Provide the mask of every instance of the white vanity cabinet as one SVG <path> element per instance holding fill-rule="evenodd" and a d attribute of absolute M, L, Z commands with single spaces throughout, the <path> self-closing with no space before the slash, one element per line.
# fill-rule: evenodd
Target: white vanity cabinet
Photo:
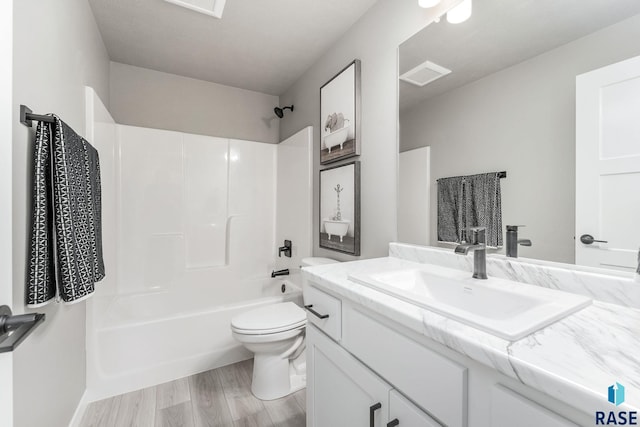
<path fill-rule="evenodd" d="M 516 380 L 439 345 L 394 321 L 377 313 L 374 307 L 367 307 L 326 292 L 312 282 L 304 282 L 304 302 L 319 310 L 308 313 L 307 336 L 307 427 L 439 427 L 573 427 L 589 424 L 591 417 L 521 384 Z"/>
<path fill-rule="evenodd" d="M 371 426 L 380 427 L 388 426 L 411 427 L 439 427 L 439 424 L 405 398 L 388 384 L 336 343 L 330 339 L 314 326 L 308 325 L 307 332 L 307 426 L 312 427 Z"/>
<path fill-rule="evenodd" d="M 497 385 L 492 388 L 492 400 L 491 423 L 491 427 L 510 427 L 514 426 L 525 427 L 577 427 L 579 426 L 511 390 L 500 385 Z"/>

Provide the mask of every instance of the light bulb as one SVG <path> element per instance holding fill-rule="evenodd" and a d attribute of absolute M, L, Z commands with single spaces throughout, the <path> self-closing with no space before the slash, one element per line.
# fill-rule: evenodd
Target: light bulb
<path fill-rule="evenodd" d="M 439 4 L 440 2 L 440 0 L 418 0 L 419 6 L 423 8 L 430 8 L 435 6 Z"/>
<path fill-rule="evenodd" d="M 463 22 L 467 20 L 471 16 L 472 10 L 472 0 L 463 0 L 462 2 L 452 9 L 447 12 L 447 21 L 450 23 L 455 24 Z"/>

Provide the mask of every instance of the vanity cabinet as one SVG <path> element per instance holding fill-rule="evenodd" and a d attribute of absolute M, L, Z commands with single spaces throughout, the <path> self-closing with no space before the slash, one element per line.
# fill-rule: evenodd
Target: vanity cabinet
<path fill-rule="evenodd" d="M 396 390 L 314 326 L 307 326 L 307 402 L 307 427 L 361 426 L 390 427 L 440 427 L 438 423 L 404 397 Z"/>
<path fill-rule="evenodd" d="M 305 282 L 303 287 L 305 303 L 312 303 L 323 318 L 309 311 L 307 329 L 307 427 L 334 427 L 338 426 L 361 427 L 434 427 L 438 426 L 457 427 L 576 427 L 580 425 L 588 425 L 591 417 L 523 385 L 519 382 L 462 355 L 444 347 L 388 318 L 377 313 L 375 309 L 325 292 L 312 282 Z"/>
<path fill-rule="evenodd" d="M 510 427 L 514 426 L 525 427 L 579 427 L 579 426 L 509 389 L 500 385 L 497 385 L 492 388 L 492 400 L 491 423 L 491 427 Z"/>

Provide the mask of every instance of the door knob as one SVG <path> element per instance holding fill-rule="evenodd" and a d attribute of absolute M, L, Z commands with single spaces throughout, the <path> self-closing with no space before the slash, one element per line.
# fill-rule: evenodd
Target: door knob
<path fill-rule="evenodd" d="M 595 242 L 602 243 L 608 243 L 608 241 L 600 240 L 596 240 L 592 235 L 588 234 L 584 234 L 580 236 L 580 241 L 584 244 L 589 245 Z"/>

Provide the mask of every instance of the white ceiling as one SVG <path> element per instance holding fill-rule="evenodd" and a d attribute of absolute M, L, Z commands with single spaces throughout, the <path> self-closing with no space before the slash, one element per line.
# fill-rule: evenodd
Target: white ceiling
<path fill-rule="evenodd" d="M 279 96 L 291 85 L 359 19 L 377 0 L 227 0 L 221 20 L 159 0 L 89 0 L 109 55 L 113 61 Z"/>
<path fill-rule="evenodd" d="M 430 25 L 403 43 L 399 49 L 399 70 L 401 75 L 427 59 L 453 71 L 449 74 L 421 88 L 402 81 L 400 83 L 400 110 L 409 108 L 429 98 L 461 86 L 582 37 L 627 18 L 640 13 L 640 1 L 635 0 L 477 0 L 473 2 L 473 13 L 469 20 L 460 24 L 448 24 L 444 18 L 439 23 Z M 632 44 L 638 41 L 627 41 Z"/>

